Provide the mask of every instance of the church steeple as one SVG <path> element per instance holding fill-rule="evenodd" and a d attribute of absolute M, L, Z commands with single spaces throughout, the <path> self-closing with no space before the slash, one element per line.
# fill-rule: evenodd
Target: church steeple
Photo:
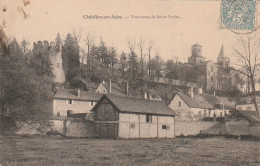
<path fill-rule="evenodd" d="M 218 58 L 224 58 L 224 52 L 223 43 L 222 46 L 218 56 Z"/>
<path fill-rule="evenodd" d="M 230 58 L 229 57 L 225 57 L 224 54 L 224 50 L 223 43 L 219 53 L 217 60 L 218 65 L 225 68 L 229 68 L 230 62 Z"/>

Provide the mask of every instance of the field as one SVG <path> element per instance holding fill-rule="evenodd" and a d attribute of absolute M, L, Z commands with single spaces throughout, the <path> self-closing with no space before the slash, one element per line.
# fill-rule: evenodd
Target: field
<path fill-rule="evenodd" d="M 29 166 L 46 165 L 58 165 L 62 166 L 71 165 L 71 166 L 78 165 L 156 165 L 226 165 L 260 165 L 260 142 L 251 140 L 240 140 L 222 137 L 206 138 L 185 138 L 163 139 L 85 139 L 72 139 L 59 137 L 25 136 L 0 136 L 0 165 L 4 166 L 9 165 Z"/>

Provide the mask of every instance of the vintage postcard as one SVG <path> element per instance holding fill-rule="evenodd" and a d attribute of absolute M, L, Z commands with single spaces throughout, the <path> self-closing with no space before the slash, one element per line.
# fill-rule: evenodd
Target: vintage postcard
<path fill-rule="evenodd" d="M 89 165 L 172 165 L 188 166 L 193 165 L 260 165 L 260 4 L 260 0 L 98 0 L 0 0 L 0 166 Z"/>

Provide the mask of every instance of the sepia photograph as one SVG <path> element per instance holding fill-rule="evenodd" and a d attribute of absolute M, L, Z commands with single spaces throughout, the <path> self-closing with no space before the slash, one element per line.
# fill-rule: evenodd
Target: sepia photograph
<path fill-rule="evenodd" d="M 183 166 L 199 165 L 204 166 L 260 166 L 260 0 L 98 0 L 0 0 L 0 166 L 65 166 L 106 165 L 131 166 L 137 165 L 166 166 L 170 165 Z"/>

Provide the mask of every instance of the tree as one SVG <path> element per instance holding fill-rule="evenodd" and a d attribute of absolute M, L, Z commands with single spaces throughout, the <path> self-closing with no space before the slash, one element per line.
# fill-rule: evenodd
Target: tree
<path fill-rule="evenodd" d="M 144 43 L 145 43 L 143 39 L 141 38 L 138 44 L 138 46 L 140 53 L 140 58 L 141 56 L 140 63 L 140 67 L 141 79 L 143 79 L 143 75 L 144 69 L 143 68 L 144 62 L 143 51 L 144 47 Z"/>
<path fill-rule="evenodd" d="M 135 49 L 136 43 L 134 39 L 129 39 L 128 42 L 128 47 L 130 51 L 129 55 L 128 56 L 128 60 L 129 66 L 132 72 L 133 79 L 135 79 L 137 75 L 138 71 L 138 68 L 139 64 L 137 58 L 137 54 L 136 56 Z"/>
<path fill-rule="evenodd" d="M 259 36 L 248 35 L 245 37 L 241 37 L 238 39 L 238 43 L 236 47 L 233 47 L 234 52 L 238 62 L 236 65 L 240 67 L 239 71 L 248 77 L 252 90 L 254 97 L 255 108 L 258 115 L 259 115 L 259 112 L 256 99 L 256 91 L 255 87 L 256 75 L 258 71 L 259 73 L 260 61 L 259 57 L 260 51 L 260 40 Z"/>
<path fill-rule="evenodd" d="M 151 40 L 148 47 L 148 72 L 150 77 L 151 69 L 151 52 L 153 47 L 153 43 Z"/>
<path fill-rule="evenodd" d="M 62 41 L 59 33 L 58 33 L 55 39 L 55 42 L 56 52 L 59 52 L 61 49 Z"/>
<path fill-rule="evenodd" d="M 69 33 L 68 35 L 67 33 L 66 41 L 65 39 L 64 45 L 62 49 L 62 53 L 63 61 L 65 71 L 66 75 L 66 81 L 71 82 L 77 75 L 78 77 L 80 64 L 79 59 L 79 47 L 77 42 L 75 38 Z"/>
<path fill-rule="evenodd" d="M 114 64 L 118 63 L 117 55 L 115 47 L 110 47 L 108 50 L 108 57 L 110 65 L 113 69 L 114 65 Z"/>
<path fill-rule="evenodd" d="M 54 76 L 52 72 L 52 66 L 50 58 L 50 53 L 48 48 L 37 48 L 32 50 L 32 56 L 30 60 L 30 67 L 34 70 L 37 75 L 41 76 L 46 75 L 50 77 L 52 77 Z"/>
<path fill-rule="evenodd" d="M 8 131 L 15 126 L 17 121 L 38 120 L 42 120 L 46 119 L 50 116 L 51 112 L 51 108 L 47 106 L 51 105 L 52 93 L 52 78 L 46 75 L 38 75 L 28 62 L 23 52 L 22 48 L 14 38 L 7 46 L 2 43 L 1 50 L 0 59 L 0 121 L 1 125 L 0 132 Z"/>
<path fill-rule="evenodd" d="M 90 31 L 87 33 L 86 34 L 86 40 L 85 40 L 87 47 L 87 66 L 88 70 L 92 70 L 94 65 L 94 60 L 93 55 L 92 57 L 90 53 L 91 49 L 91 48 L 94 44 L 95 37 L 94 37 Z"/>
<path fill-rule="evenodd" d="M 125 69 L 127 66 L 127 58 L 125 53 L 123 51 L 120 57 L 120 59 L 122 74 L 123 79 L 124 77 Z"/>

